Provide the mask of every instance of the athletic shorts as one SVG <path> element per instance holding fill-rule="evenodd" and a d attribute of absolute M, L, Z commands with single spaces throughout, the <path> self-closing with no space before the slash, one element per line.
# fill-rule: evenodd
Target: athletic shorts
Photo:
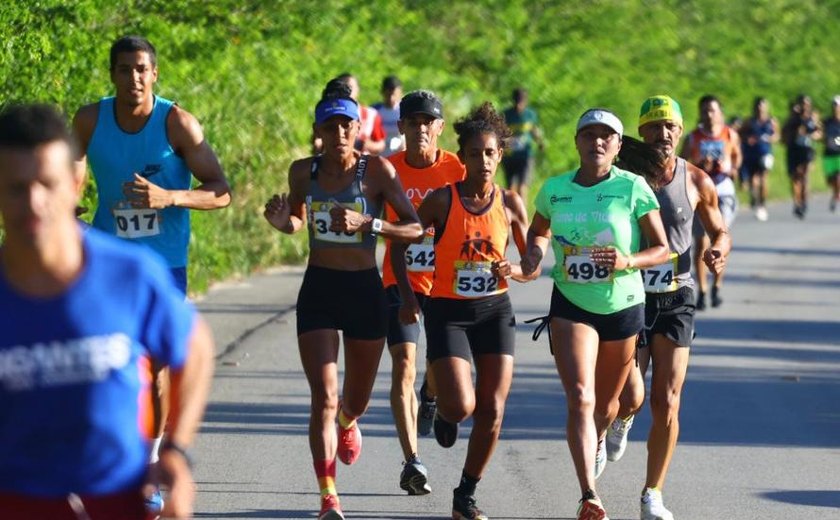
<path fill-rule="evenodd" d="M 599 341 L 615 341 L 635 336 L 644 328 L 644 304 L 641 303 L 610 314 L 598 314 L 587 311 L 577 306 L 566 298 L 558 288 L 554 285 L 551 298 L 550 317 L 556 317 L 577 323 L 584 323 L 595 329 L 599 336 Z"/>
<path fill-rule="evenodd" d="M 412 343 L 416 345 L 418 342 L 420 331 L 420 321 L 407 325 L 400 323 L 399 316 L 400 307 L 402 303 L 397 285 L 392 285 L 385 288 L 385 290 L 388 306 L 388 322 L 387 343 L 389 347 L 404 343 Z M 415 292 L 415 296 L 417 300 L 422 314 L 428 296 L 421 293 Z"/>
<path fill-rule="evenodd" d="M 515 318 L 508 294 L 506 293 L 474 299 L 429 298 L 426 303 L 424 320 L 425 324 L 427 344 L 427 360 L 432 361 L 447 357 L 457 357 L 467 360 L 485 354 L 504 354 L 513 355 L 515 348 Z"/>
<path fill-rule="evenodd" d="M 814 160 L 815 152 L 813 148 L 800 146 L 792 146 L 787 148 L 787 167 L 789 176 L 795 175 L 797 167 L 809 163 Z"/>
<path fill-rule="evenodd" d="M 534 160 L 533 156 L 512 155 L 503 157 L 502 164 L 506 182 L 508 189 L 513 183 L 526 184 L 529 180 L 534 167 Z"/>
<path fill-rule="evenodd" d="M 694 334 L 695 304 L 695 294 L 693 288 L 688 285 L 669 293 L 653 294 L 647 293 L 645 307 L 645 325 L 640 338 L 639 347 L 644 348 L 652 343 L 654 335 L 660 334 L 681 347 L 690 347 Z"/>
<path fill-rule="evenodd" d="M 75 513 L 67 498 L 39 498 L 8 493 L 0 493 L 0 508 L 3 520 L 24 520 L 39 519 L 62 520 L 77 520 L 81 518 L 90 518 L 94 520 L 144 520 L 148 518 L 145 509 L 142 493 L 138 490 L 128 492 L 97 496 L 81 495 L 79 499 L 87 516 L 80 516 Z"/>
<path fill-rule="evenodd" d="M 342 271 L 311 265 L 307 267 L 297 300 L 297 335 L 316 330 L 323 329 L 342 330 L 346 338 L 369 340 L 385 338 L 387 330 L 387 302 L 378 269 L 374 268 L 360 271 Z"/>
<path fill-rule="evenodd" d="M 836 176 L 840 173 L 840 154 L 836 155 L 825 155 L 823 158 L 823 166 L 824 172 L 827 178 L 831 179 Z"/>
<path fill-rule="evenodd" d="M 766 171 L 771 171 L 774 164 L 774 156 L 771 154 L 763 154 L 765 155 L 757 154 L 744 155 L 744 163 L 743 167 L 747 170 L 749 178 L 751 178 L 757 174 L 760 174 Z"/>

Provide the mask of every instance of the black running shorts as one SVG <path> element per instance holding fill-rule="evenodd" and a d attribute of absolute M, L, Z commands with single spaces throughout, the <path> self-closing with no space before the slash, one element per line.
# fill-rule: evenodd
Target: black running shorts
<path fill-rule="evenodd" d="M 474 299 L 429 298 L 426 303 L 424 319 L 425 323 L 427 346 L 427 360 L 432 361 L 446 357 L 458 357 L 468 360 L 483 354 L 514 354 L 515 346 L 515 319 L 508 293 Z"/>
<path fill-rule="evenodd" d="M 344 271 L 309 265 L 306 270 L 297 300 L 297 335 L 315 330 L 324 329 L 342 330 L 346 338 L 369 340 L 386 337 L 387 328 L 387 302 L 378 269 L 374 268 L 360 271 Z"/>
<path fill-rule="evenodd" d="M 407 343 L 412 343 L 416 345 L 419 339 L 420 329 L 420 321 L 407 325 L 400 323 L 399 316 L 399 312 L 401 304 L 401 299 L 397 285 L 392 285 L 385 288 L 388 307 L 388 322 L 387 343 L 389 347 L 400 344 Z M 422 293 L 414 292 L 417 299 L 421 312 L 423 312 L 428 297 Z"/>
<path fill-rule="evenodd" d="M 643 329 L 644 321 L 644 304 L 642 303 L 633 306 L 610 314 L 602 314 L 592 313 L 577 306 L 566 298 L 555 285 L 553 289 L 549 314 L 552 317 L 558 317 L 569 321 L 586 324 L 595 329 L 599 336 L 599 341 L 612 341 L 624 339 L 637 335 Z"/>
<path fill-rule="evenodd" d="M 640 339 L 639 348 L 646 347 L 652 343 L 654 335 L 661 334 L 680 347 L 690 347 L 694 334 L 695 306 L 695 294 L 692 287 L 684 286 L 670 293 L 648 294 L 646 298 L 645 311 L 645 326 Z"/>

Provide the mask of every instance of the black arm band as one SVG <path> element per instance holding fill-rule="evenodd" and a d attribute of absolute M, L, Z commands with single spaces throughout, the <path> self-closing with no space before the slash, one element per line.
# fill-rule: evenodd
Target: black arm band
<path fill-rule="evenodd" d="M 187 463 L 191 470 L 193 466 L 193 461 L 191 457 L 186 449 L 180 445 L 170 440 L 166 440 L 161 447 L 161 451 L 167 451 L 171 450 L 176 452 L 180 454 L 184 459 Z"/>

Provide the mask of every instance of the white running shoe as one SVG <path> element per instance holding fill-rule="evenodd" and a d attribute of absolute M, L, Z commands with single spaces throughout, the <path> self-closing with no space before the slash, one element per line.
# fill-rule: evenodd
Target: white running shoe
<path fill-rule="evenodd" d="M 758 220 L 763 222 L 767 221 L 769 216 L 767 211 L 765 207 L 761 206 L 756 209 L 755 215 L 757 219 Z"/>
<path fill-rule="evenodd" d="M 619 418 L 614 420 L 606 435 L 606 443 L 607 459 L 612 462 L 617 461 L 622 457 L 627 446 L 629 429 L 631 429 L 634 419 L 634 415 L 631 415 L 625 419 Z"/>
<path fill-rule="evenodd" d="M 598 442 L 595 460 L 594 473 L 594 478 L 598 479 L 603 472 L 607 463 L 607 455 L 605 447 L 605 443 L 604 439 L 600 439 Z"/>
<path fill-rule="evenodd" d="M 640 520 L 674 520 L 673 514 L 664 507 L 661 491 L 653 488 L 645 488 L 640 500 Z"/>

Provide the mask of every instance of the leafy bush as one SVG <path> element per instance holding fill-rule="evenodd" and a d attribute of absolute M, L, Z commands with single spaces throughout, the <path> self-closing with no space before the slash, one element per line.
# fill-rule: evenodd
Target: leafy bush
<path fill-rule="evenodd" d="M 432 0 L 369 0 L 365 3 L 240 0 L 38 0 L 30 2 L 5 2 L 0 9 L 0 99 L 7 101 L 49 101 L 61 105 L 69 113 L 111 91 L 108 73 L 108 47 L 115 38 L 129 33 L 146 35 L 158 48 L 160 76 L 157 93 L 175 100 L 199 118 L 233 185 L 234 201 L 230 209 L 207 213 L 195 212 L 189 276 L 192 290 L 203 291 L 210 281 L 278 263 L 300 262 L 306 255 L 305 239 L 273 233 L 261 218 L 262 204 L 271 194 L 285 189 L 289 162 L 308 153 L 312 109 L 327 78 L 351 70 L 361 81 L 363 102 L 377 101 L 380 78 L 394 72 L 408 89 L 431 88 L 442 96 L 450 125 L 443 137 L 443 146 L 453 149 L 455 141 L 450 124 L 475 104 L 488 99 L 507 106 L 510 91 L 521 84 L 530 90 L 532 106 L 538 111 L 549 145 L 538 165 L 537 180 L 574 166 L 573 125 L 585 107 L 608 106 L 621 115 L 632 135 L 640 102 L 649 95 L 666 92 L 682 102 L 688 127 L 697 117 L 696 99 L 710 92 L 722 98 L 727 115 L 748 115 L 755 95 L 768 96 L 777 118 L 784 120 L 788 101 L 800 92 L 808 92 L 823 111 L 836 89 L 840 60 L 835 43 L 837 0 L 762 0 L 741 3 L 724 0 L 596 0 L 584 3 L 489 0 L 473 3 Z M 773 194 L 787 193 L 782 161 L 777 161 Z M 94 208 L 94 190 L 89 187 L 85 203 Z"/>

